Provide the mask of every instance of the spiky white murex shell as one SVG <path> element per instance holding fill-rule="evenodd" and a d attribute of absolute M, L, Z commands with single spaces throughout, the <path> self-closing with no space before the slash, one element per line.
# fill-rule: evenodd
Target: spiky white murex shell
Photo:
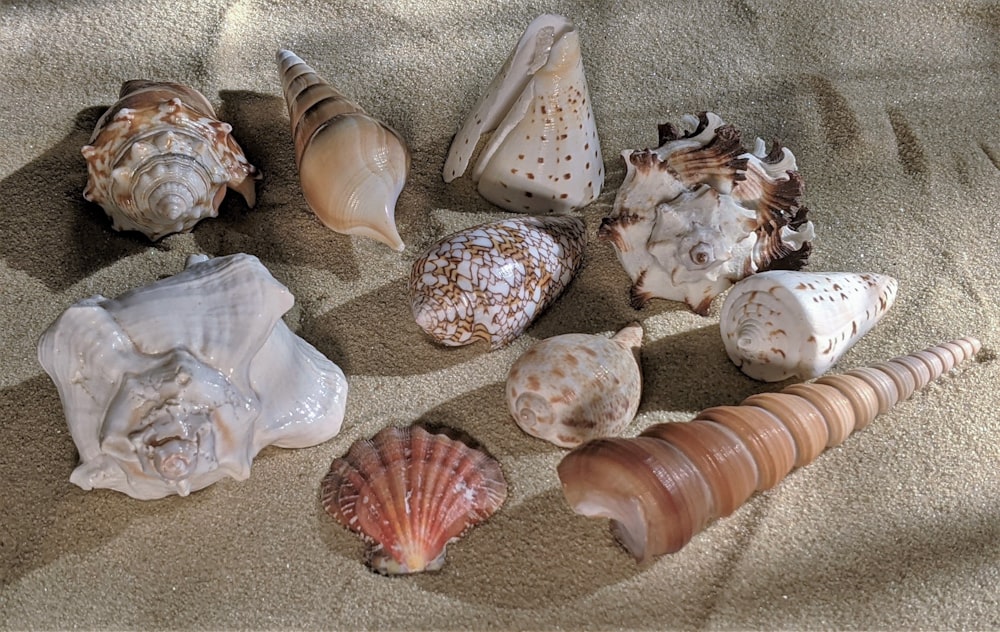
<path fill-rule="evenodd" d="M 740 281 L 730 291 L 721 308 L 720 325 L 723 341 L 730 359 L 749 377 L 768 382 L 780 381 L 794 377 L 804 380 L 815 378 L 829 371 L 842 355 L 875 326 L 893 305 L 899 285 L 894 278 L 873 273 L 809 272 L 780 270 L 760 273 Z"/>
<path fill-rule="evenodd" d="M 443 171 L 444 182 L 449 182 L 464 174 L 481 137 L 493 133 L 479 155 L 471 176 L 482 196 L 494 204 L 511 211 L 533 213 L 566 212 L 586 206 L 599 195 L 604 181 L 603 161 L 584 71 L 578 33 L 572 23 L 563 16 L 544 14 L 535 19 L 527 28 L 503 66 L 453 140 Z"/>
<path fill-rule="evenodd" d="M 612 243 L 622 264 L 632 280 L 631 303 L 637 310 L 656 297 L 685 302 L 695 313 L 707 314 L 713 299 L 741 278 L 768 269 L 798 269 L 805 263 L 814 234 L 813 224 L 806 220 L 807 209 L 800 205 L 802 186 L 793 154 L 779 145 L 768 154 L 763 140 L 757 139 L 753 152 L 746 152 L 740 144 L 740 132 L 713 113 L 683 118 L 690 131 L 682 135 L 673 125 L 660 125 L 660 147 L 654 150 L 627 150 L 621 153 L 627 169 L 610 217 L 604 218 L 598 235 Z"/>
<path fill-rule="evenodd" d="M 133 80 L 122 85 L 118 101 L 102 115 L 88 144 L 81 149 L 87 161 L 89 178 L 83 198 L 100 204 L 112 220 L 115 230 L 138 230 L 154 241 L 172 233 L 189 231 L 203 218 L 216 216 L 228 187 L 239 192 L 251 208 L 255 205 L 255 180 L 260 177 L 231 134 L 231 125 L 217 120 L 212 106 L 200 92 L 182 84 Z"/>
<path fill-rule="evenodd" d="M 238 254 L 218 258 L 190 257 L 185 271 L 111 299 L 93 295 L 68 308 L 42 335 L 37 349 L 40 363 L 56 385 L 81 462 L 69 479 L 84 489 L 110 488 L 140 499 L 154 499 L 173 494 L 184 496 L 228 476 L 238 480 L 247 479 L 253 457 L 267 445 L 290 448 L 307 447 L 326 441 L 340 432 L 348 388 L 342 370 L 286 326 L 281 318 L 295 300 L 253 255 Z"/>
<path fill-rule="evenodd" d="M 593 438 L 618 435 L 634 418 L 641 399 L 641 370 L 639 364 L 639 351 L 644 331 L 639 323 L 631 323 L 611 338 L 601 335 L 575 333 L 558 335 L 538 342 L 521 355 L 511 367 L 506 384 L 506 393 L 508 408 L 517 425 L 528 434 L 544 439 L 561 447 L 573 447 Z"/>
<path fill-rule="evenodd" d="M 467 345 L 485 339 L 493 349 L 501 348 L 517 338 L 566 288 L 582 263 L 586 237 L 584 220 L 570 216 L 542 216 L 507 219 L 476 226 L 445 237 L 429 248 L 411 267 L 409 289 L 412 313 L 418 325 L 435 340 L 447 346 Z"/>
<path fill-rule="evenodd" d="M 313 69 L 291 51 L 281 50 L 277 54 L 280 77 L 288 108 L 302 190 L 307 203 L 323 224 L 338 233 L 363 236 L 382 242 L 398 252 L 405 248 L 395 223 L 395 208 L 409 171 L 410 155 L 404 139 L 396 130 L 369 115 L 318 75 Z"/>

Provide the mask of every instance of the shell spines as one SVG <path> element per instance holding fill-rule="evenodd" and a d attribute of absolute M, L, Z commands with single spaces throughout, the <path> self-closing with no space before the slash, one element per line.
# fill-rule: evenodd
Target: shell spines
<path fill-rule="evenodd" d="M 637 560 L 677 550 L 697 532 L 691 525 L 703 526 L 726 514 L 734 501 L 741 503 L 754 491 L 770 487 L 795 466 L 807 465 L 826 447 L 839 444 L 852 431 L 865 427 L 877 411 L 884 411 L 947 370 L 947 363 L 929 359 L 942 357 L 942 349 L 954 354 L 955 363 L 970 359 L 982 347 L 975 338 L 965 338 L 840 376 L 827 376 L 814 383 L 792 385 L 780 392 L 753 395 L 737 406 L 706 409 L 690 423 L 668 423 L 652 426 L 635 439 L 594 440 L 572 450 L 557 467 L 568 503 L 581 514 L 612 518 L 612 529 Z M 688 455 L 681 463 L 665 447 L 670 446 Z M 714 496 L 707 501 L 699 497 L 706 486 Z M 688 493 L 677 489 L 693 480 Z M 747 467 L 748 455 L 755 467 Z M 751 430 L 742 419 L 755 425 Z"/>

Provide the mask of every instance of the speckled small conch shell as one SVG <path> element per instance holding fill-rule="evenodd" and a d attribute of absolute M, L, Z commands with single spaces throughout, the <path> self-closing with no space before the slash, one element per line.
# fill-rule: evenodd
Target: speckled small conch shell
<path fill-rule="evenodd" d="M 239 481 L 248 478 L 253 457 L 267 445 L 292 448 L 314 446 L 338 434 L 344 415 L 348 387 L 342 370 L 287 327 L 281 318 L 295 300 L 254 256 L 238 254 L 214 258 L 191 256 L 184 271 L 111 299 L 99 295 L 84 299 L 67 309 L 43 334 L 38 345 L 38 360 L 56 385 L 80 461 L 69 480 L 84 489 L 110 488 L 140 499 L 155 499 L 174 494 L 185 496 L 229 476 Z"/>
<path fill-rule="evenodd" d="M 89 178 L 83 198 L 100 204 L 112 220 L 115 230 L 138 230 L 154 240 L 172 233 L 189 231 L 200 219 L 216 216 L 228 186 L 239 192 L 251 208 L 255 203 L 255 181 L 259 176 L 231 134 L 231 125 L 217 120 L 211 105 L 203 95 L 191 87 L 175 83 L 132 80 L 122 85 L 118 101 L 102 115 L 88 144 L 81 149 L 87 161 Z"/>
<path fill-rule="evenodd" d="M 715 519 L 725 517 L 742 505 L 754 492 L 774 488 L 794 467 L 801 467 L 815 460 L 826 448 L 841 444 L 854 430 L 863 429 L 875 418 L 963 361 L 972 358 L 982 347 L 976 338 L 964 338 L 875 365 L 821 378 L 815 382 L 791 385 L 780 392 L 752 395 L 737 406 L 719 406 L 704 410 L 692 421 L 655 424 L 634 438 L 601 438 L 584 443 L 564 457 L 557 469 L 566 499 L 575 512 L 587 516 L 611 518 L 612 532 L 637 561 L 677 551 Z"/>
<path fill-rule="evenodd" d="M 586 206 L 598 196 L 604 181 L 603 161 L 584 71 L 578 34 L 573 24 L 562 16 L 546 14 L 538 17 L 529 25 L 502 68 L 453 140 L 443 171 L 444 182 L 450 182 L 464 173 L 483 134 L 493 133 L 479 155 L 472 173 L 480 194 L 494 204 L 511 211 L 537 214 L 566 212 Z"/>
<path fill-rule="evenodd" d="M 360 535 L 368 545 L 366 560 L 372 569 L 383 574 L 408 574 L 441 569 L 445 561 L 446 545 L 457 540 L 470 528 L 486 520 L 501 507 L 506 498 L 507 484 L 498 462 L 483 451 L 449 435 L 458 433 L 445 428 L 429 431 L 419 425 L 403 428 L 387 427 L 370 439 L 355 442 L 345 456 L 334 460 L 322 483 L 322 503 L 327 512 L 342 526 Z"/>
<path fill-rule="evenodd" d="M 641 372 L 638 357 L 644 331 L 639 323 L 632 323 L 610 338 L 600 335 L 574 333 L 555 336 L 536 343 L 520 356 L 511 367 L 506 384 L 506 394 L 508 407 L 517 425 L 528 434 L 544 439 L 560 447 L 573 447 L 593 438 L 618 435 L 635 416 L 641 397 Z"/>
<path fill-rule="evenodd" d="M 660 147 L 654 150 L 627 150 L 621 153 L 628 171 L 617 194 L 611 216 L 603 220 L 598 236 L 611 242 L 633 282 L 630 301 L 637 310 L 656 297 L 685 302 L 695 313 L 707 314 L 713 299 L 741 278 L 768 269 L 797 269 L 804 266 L 814 234 L 812 223 L 806 220 L 807 209 L 799 204 L 803 186 L 792 153 L 779 145 L 766 155 L 764 142 L 758 138 L 753 152 L 745 152 L 740 143 L 740 132 L 713 113 L 702 113 L 699 117 L 687 116 L 683 121 L 694 129 L 683 135 L 671 125 L 660 125 Z"/>
<path fill-rule="evenodd" d="M 409 282 L 409 289 L 412 313 L 418 325 L 438 342 L 450 346 L 467 345 L 479 339 L 488 341 L 492 349 L 499 349 L 517 338 L 542 311 L 555 300 L 572 279 L 582 262 L 586 237 L 584 220 L 569 216 L 545 216 L 508 219 L 485 224 L 461 231 L 440 240 L 412 265 Z"/>
<path fill-rule="evenodd" d="M 720 315 L 721 334 L 729 357 L 745 374 L 755 379 L 770 382 L 780 381 L 794 377 L 804 380 L 815 378 L 829 371 L 845 352 L 874 327 L 893 305 L 898 287 L 897 281 L 891 277 L 875 274 L 775 270 L 756 274 L 740 281 L 731 289 L 723 304 Z"/>
<path fill-rule="evenodd" d="M 303 195 L 309 206 L 324 225 L 339 233 L 369 237 L 385 244 L 398 252 L 405 248 L 395 225 L 395 207 L 410 168 L 410 154 L 405 142 L 397 131 L 372 117 L 325 81 L 301 59 L 286 49 L 276 54 L 289 113 Z"/>

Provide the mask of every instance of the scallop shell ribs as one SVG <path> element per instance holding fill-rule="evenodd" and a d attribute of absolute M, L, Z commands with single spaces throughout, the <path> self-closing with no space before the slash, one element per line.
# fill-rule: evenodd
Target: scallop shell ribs
<path fill-rule="evenodd" d="M 228 186 L 239 192 L 251 208 L 255 203 L 255 181 L 259 176 L 231 134 L 231 125 L 217 120 L 212 106 L 202 94 L 188 86 L 172 83 L 132 80 L 124 83 L 117 102 L 101 117 L 89 142 L 81 151 L 87 160 L 89 179 L 83 198 L 100 204 L 112 220 L 114 230 L 138 230 L 154 241 L 172 233 L 189 231 L 200 219 L 216 216 Z"/>
<path fill-rule="evenodd" d="M 604 181 L 604 165 L 584 71 L 578 33 L 573 24 L 563 16 L 547 14 L 538 17 L 529 25 L 505 63 L 453 140 L 443 171 L 444 182 L 450 182 L 464 173 L 482 135 L 491 134 L 481 152 L 471 174 L 480 194 L 494 204 L 510 211 L 536 214 L 569 212 L 587 205 L 599 195 Z"/>
<path fill-rule="evenodd" d="M 458 539 L 470 528 L 486 520 L 502 505 L 506 497 L 507 485 L 498 462 L 485 453 L 445 434 L 432 433 L 419 425 L 405 428 L 387 427 L 370 439 L 357 441 L 342 458 L 335 459 L 322 482 L 322 503 L 327 512 L 341 525 L 358 534 L 368 543 L 367 562 L 372 569 L 383 574 L 405 574 L 437 570 L 444 564 L 447 544 Z"/>
<path fill-rule="evenodd" d="M 395 207 L 409 171 L 410 155 L 402 136 L 392 128 L 372 117 L 325 81 L 299 57 L 286 49 L 276 54 L 284 93 L 287 102 L 303 194 L 309 206 L 324 225 L 339 233 L 359 235 L 377 240 L 398 251 L 405 249 L 395 224 Z"/>
<path fill-rule="evenodd" d="M 429 249 L 411 268 L 409 287 L 412 313 L 419 326 L 440 343 L 450 346 L 467 345 L 479 339 L 488 341 L 493 349 L 501 348 L 515 339 L 554 301 L 570 282 L 582 262 L 586 236 L 584 220 L 569 216 L 519 217 L 493 222 L 464 230 L 444 238 Z"/>
<path fill-rule="evenodd" d="M 766 154 L 764 142 L 758 138 L 753 152 L 745 152 L 740 143 L 740 132 L 713 113 L 702 113 L 699 117 L 687 116 L 683 121 L 694 129 L 684 135 L 671 125 L 660 126 L 660 147 L 654 150 L 627 150 L 622 153 L 627 172 L 615 199 L 612 215 L 602 221 L 598 236 L 612 243 L 622 264 L 632 280 L 631 303 L 637 310 L 656 297 L 685 302 L 696 313 L 706 315 L 714 298 L 738 280 L 756 272 L 771 269 L 798 269 L 805 265 L 814 231 L 812 223 L 806 220 L 807 209 L 800 205 L 802 184 L 792 152 L 779 146 Z"/>
<path fill-rule="evenodd" d="M 964 338 L 870 367 L 823 377 L 812 383 L 791 385 L 780 392 L 753 395 L 737 406 L 719 406 L 702 411 L 690 422 L 657 424 L 645 430 L 639 437 L 595 439 L 573 450 L 559 463 L 558 472 L 567 501 L 578 514 L 610 518 L 613 533 L 637 561 L 680 550 L 691 538 L 715 519 L 729 515 L 755 492 L 776 486 L 792 469 L 812 462 L 825 448 L 839 445 L 852 431 L 866 427 L 877 414 L 883 413 L 959 363 L 971 358 L 981 349 L 978 339 Z"/>

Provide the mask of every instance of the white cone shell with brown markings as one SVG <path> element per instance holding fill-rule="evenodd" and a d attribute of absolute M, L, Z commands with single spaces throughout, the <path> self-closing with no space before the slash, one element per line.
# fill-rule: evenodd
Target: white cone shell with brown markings
<path fill-rule="evenodd" d="M 372 117 L 325 81 L 299 57 L 286 49 L 276 54 L 284 93 L 288 106 L 303 194 L 309 206 L 324 225 L 339 233 L 365 236 L 379 241 L 401 252 L 405 247 L 395 225 L 395 207 L 407 177 L 410 165 L 409 151 L 401 135 L 389 126 Z"/>
<path fill-rule="evenodd" d="M 593 438 L 618 435 L 634 418 L 641 399 L 641 373 L 638 356 L 643 334 L 641 324 L 632 323 L 610 338 L 600 335 L 576 333 L 559 335 L 538 342 L 521 355 L 511 368 L 505 385 L 508 408 L 518 426 L 527 433 L 562 447 L 573 447 Z"/>
<path fill-rule="evenodd" d="M 893 305 L 898 287 L 897 280 L 886 275 L 831 272 L 769 271 L 750 276 L 735 285 L 726 298 L 720 314 L 721 332 L 728 356 L 748 376 L 767 382 L 781 381 L 792 377 L 807 380 L 828 372 L 845 352 L 873 328 Z"/>
<path fill-rule="evenodd" d="M 485 224 L 460 231 L 440 240 L 412 265 L 409 282 L 411 309 L 417 324 L 436 341 L 448 346 L 461 346 L 480 340 L 489 341 L 492 350 L 501 348 L 515 339 L 554 301 L 570 282 L 582 262 L 586 238 L 584 220 L 569 216 L 516 217 Z"/>
<path fill-rule="evenodd" d="M 481 137 L 488 133 L 493 133 L 479 155 L 472 174 L 481 195 L 491 202 L 510 211 L 531 213 L 566 212 L 586 206 L 599 195 L 604 179 L 603 160 L 585 76 L 578 33 L 572 23 L 562 16 L 547 14 L 538 17 L 529 25 L 502 68 L 453 140 L 443 171 L 444 182 L 450 182 L 465 172 Z"/>
<path fill-rule="evenodd" d="M 89 179 L 83 198 L 100 204 L 113 221 L 113 229 L 122 231 L 137 230 L 155 241 L 169 234 L 189 231 L 203 218 L 216 216 L 228 187 L 239 192 L 251 208 L 255 203 L 255 181 L 259 176 L 231 134 L 231 125 L 218 120 L 212 106 L 202 94 L 189 86 L 174 83 L 133 80 L 123 83 L 117 102 L 102 115 L 89 142 L 81 151 L 87 161 Z"/>

